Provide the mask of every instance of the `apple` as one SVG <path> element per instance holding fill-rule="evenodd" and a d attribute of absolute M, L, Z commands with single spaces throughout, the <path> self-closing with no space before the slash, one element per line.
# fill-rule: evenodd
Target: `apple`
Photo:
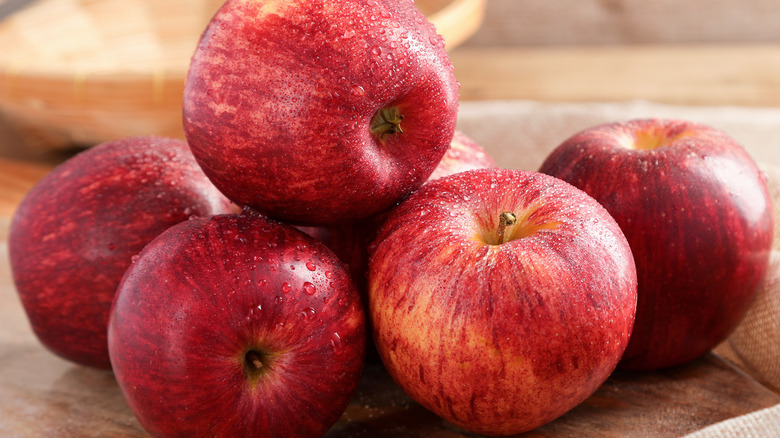
<path fill-rule="evenodd" d="M 358 383 L 363 364 L 366 338 L 365 315 L 357 292 L 342 262 L 322 244 L 289 225 L 248 212 L 189 220 L 167 230 L 147 245 L 127 272 L 118 289 L 108 327 L 109 352 L 114 372 L 122 393 L 142 426 L 153 436 L 318 437 L 325 433 L 343 413 Z"/>
<path fill-rule="evenodd" d="M 15 285 L 35 335 L 50 350 L 63 358 L 82 365 L 103 368 L 110 368 L 106 339 L 106 326 L 111 305 L 117 286 L 132 257 L 147 243 L 167 228 L 192 216 L 203 216 L 230 211 L 231 203 L 211 183 L 199 168 L 186 143 L 181 140 L 149 136 L 110 141 L 87 149 L 61 164 L 29 191 L 14 214 L 9 233 L 9 254 Z"/>
<path fill-rule="evenodd" d="M 458 85 L 442 39 L 412 1 L 304 0 L 284 1 L 228 0 L 209 23 L 193 55 L 186 80 L 183 102 L 184 132 L 196 158 L 215 185 L 237 204 L 247 206 L 278 219 L 301 225 L 321 225 L 357 220 L 385 210 L 420 186 L 432 172 L 447 149 L 454 134 L 458 102 Z"/>
<path fill-rule="evenodd" d="M 436 179 L 440 177 L 469 170 L 498 167 L 495 161 L 481 145 L 472 138 L 463 132 L 456 129 L 454 133 L 449 147 L 435 169 L 429 177 L 428 180 Z"/>
<path fill-rule="evenodd" d="M 772 240 L 773 221 L 772 206 L 764 178 L 751 157 L 733 138 L 713 127 L 685 120 L 639 119 L 602 124 L 578 132 L 558 146 L 545 160 L 539 171 L 565 180 L 587 192 L 605 206 L 620 225 L 630 244 L 636 261 L 639 281 L 637 319 L 633 334 L 619 368 L 637 370 L 654 370 L 682 364 L 704 354 L 726 338 L 744 316 L 766 271 Z"/>
<path fill-rule="evenodd" d="M 628 343 L 635 315 L 637 283 L 635 267 L 629 245 L 614 219 L 590 196 L 563 181 L 540 173 L 517 170 L 484 169 L 467 171 L 430 181 L 394 209 L 382 226 L 370 250 L 369 275 L 369 312 L 377 351 L 392 377 L 411 398 L 452 424 L 471 432 L 490 435 L 508 435 L 528 431 L 554 420 L 590 396 L 610 376 Z"/>

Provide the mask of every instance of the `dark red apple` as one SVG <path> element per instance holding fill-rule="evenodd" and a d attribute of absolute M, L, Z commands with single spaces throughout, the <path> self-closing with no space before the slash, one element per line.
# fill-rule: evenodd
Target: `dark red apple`
<path fill-rule="evenodd" d="M 9 234 L 9 253 L 15 284 L 33 330 L 42 343 L 59 356 L 82 365 L 105 368 L 110 367 L 106 341 L 106 325 L 111 304 L 117 286 L 132 257 L 147 243 L 167 228 L 192 216 L 203 216 L 230 211 L 231 204 L 202 173 L 184 141 L 160 137 L 139 137 L 108 142 L 85 150 L 56 168 L 28 193 L 14 214 Z"/>
<path fill-rule="evenodd" d="M 720 130 L 697 123 L 679 120 L 646 119 L 602 124 L 577 133 L 552 152 L 541 167 L 540 171 L 568 181 L 600 201 L 619 223 L 629 242 L 636 260 L 639 282 L 637 319 L 633 335 L 620 368 L 640 370 L 652 370 L 681 364 L 702 355 L 726 338 L 742 318 L 754 297 L 759 283 L 765 274 L 772 241 L 773 219 L 771 202 L 764 178 L 747 152 L 732 138 Z"/>
<path fill-rule="evenodd" d="M 109 350 L 114 372 L 127 402 L 143 427 L 154 436 L 285 437 L 318 437 L 325 433 L 344 411 L 358 383 L 363 364 L 366 336 L 364 312 L 355 287 L 342 263 L 324 245 L 292 227 L 246 211 L 239 215 L 224 215 L 187 221 L 167 230 L 145 248 L 127 272 L 118 289 L 109 324 Z"/>
<path fill-rule="evenodd" d="M 459 173 L 428 182 L 391 212 L 372 246 L 369 267 L 369 304 L 374 340 L 382 360 L 393 378 L 409 396 L 446 420 L 468 431 L 491 435 L 510 435 L 530 430 L 556 419 L 591 395 L 611 374 L 627 345 L 634 320 L 637 284 L 635 266 L 628 243 L 613 218 L 594 199 L 563 181 L 542 174 L 515 170 L 483 169 Z"/>
<path fill-rule="evenodd" d="M 229 1 L 213 16 L 193 56 L 184 91 L 183 113 L 185 134 L 197 159 L 210 179 L 232 200 L 279 219 L 303 225 L 320 225 L 360 219 L 386 209 L 420 186 L 436 167 L 454 136 L 459 89 L 442 39 L 411 0 L 382 0 L 375 2 L 353 0 Z"/>

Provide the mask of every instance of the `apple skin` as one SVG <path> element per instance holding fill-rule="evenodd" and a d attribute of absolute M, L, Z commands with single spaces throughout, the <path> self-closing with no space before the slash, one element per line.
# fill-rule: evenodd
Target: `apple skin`
<path fill-rule="evenodd" d="M 557 147 L 542 164 L 540 171 L 565 180 L 587 192 L 605 206 L 620 225 L 632 248 L 637 267 L 639 282 L 637 319 L 633 334 L 620 368 L 635 370 L 654 370 L 682 364 L 706 353 L 728 336 L 744 316 L 766 271 L 772 242 L 773 222 L 772 206 L 764 178 L 748 153 L 730 136 L 712 127 L 683 120 L 641 119 L 602 124 L 577 133 Z"/>
<path fill-rule="evenodd" d="M 563 181 L 539 173 L 516 170 L 484 169 L 459 173 L 428 182 L 391 212 L 370 249 L 369 276 L 369 306 L 374 340 L 382 360 L 393 378 L 410 397 L 446 420 L 468 431 L 490 435 L 509 435 L 528 431 L 554 420 L 587 398 L 606 380 L 616 366 L 628 342 L 633 325 L 636 302 L 636 271 L 628 243 L 614 220 L 594 199 Z M 496 237 L 501 213 L 507 211 L 516 213 L 518 223 L 506 228 L 504 244 Z"/>
<path fill-rule="evenodd" d="M 109 350 L 114 372 L 127 402 L 143 427 L 154 436 L 317 437 L 325 433 L 343 413 L 358 383 L 363 364 L 366 338 L 365 317 L 359 297 L 344 265 L 323 244 L 288 225 L 269 220 L 257 214 L 245 213 L 190 220 L 167 230 L 145 248 L 120 283 L 109 324 Z M 250 351 L 263 367 L 253 367 Z"/>
<path fill-rule="evenodd" d="M 301 225 L 322 225 L 363 218 L 386 209 L 420 186 L 436 167 L 449 145 L 455 129 L 458 101 L 458 86 L 443 40 L 412 1 L 380 0 L 371 5 L 357 0 L 298 0 L 290 1 L 228 0 L 209 23 L 192 58 L 185 86 L 183 105 L 184 131 L 195 156 L 215 185 L 237 204 L 247 206 L 278 219 Z"/>
<path fill-rule="evenodd" d="M 9 254 L 15 285 L 34 332 L 43 345 L 61 357 L 79 364 L 101 368 L 110 368 L 106 337 L 106 323 L 117 285 L 134 256 L 150 241 L 167 228 L 191 217 L 229 212 L 232 204 L 211 183 L 199 168 L 186 143 L 181 140 L 151 136 L 143 136 L 111 141 L 86 149 L 57 167 L 29 191 L 14 214 L 9 232 Z"/>

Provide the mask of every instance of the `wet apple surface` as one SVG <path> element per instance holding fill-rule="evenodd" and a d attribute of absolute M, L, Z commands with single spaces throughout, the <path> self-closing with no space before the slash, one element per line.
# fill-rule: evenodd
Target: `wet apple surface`
<path fill-rule="evenodd" d="M 430 181 L 391 212 L 370 249 L 369 280 L 369 307 L 376 346 L 391 375 L 412 398 L 447 420 L 475 433 L 512 434 L 530 430 L 554 420 L 592 394 L 614 369 L 626 346 L 632 329 L 636 302 L 636 274 L 629 246 L 613 219 L 595 200 L 565 182 L 538 173 L 484 168 L 460 173 Z"/>
<path fill-rule="evenodd" d="M 614 216 L 630 243 L 637 265 L 639 280 L 637 323 L 620 367 L 647 370 L 677 365 L 706 353 L 726 338 L 741 320 L 750 304 L 765 273 L 773 236 L 773 212 L 764 176 L 742 146 L 725 133 L 705 125 L 686 121 L 645 119 L 599 125 L 573 135 L 552 152 L 541 166 L 540 171 L 564 179 L 593 196 Z"/>
<path fill-rule="evenodd" d="M 147 431 L 156 435 L 319 437 L 339 419 L 358 383 L 363 364 L 366 336 L 365 317 L 359 296 L 345 267 L 325 246 L 300 231 L 249 212 L 190 220 L 166 231 L 143 250 L 119 286 L 109 322 L 109 350 L 114 373 L 131 409 Z"/>
<path fill-rule="evenodd" d="M 277 218 L 305 225 L 318 225 L 360 219 L 385 209 L 424 183 L 443 156 L 454 134 L 458 101 L 458 86 L 442 39 L 412 2 L 381 1 L 369 6 L 365 3 L 300 0 L 292 2 L 229 1 L 210 22 L 194 55 L 186 83 L 183 106 L 185 135 L 205 172 L 228 197 Z"/>

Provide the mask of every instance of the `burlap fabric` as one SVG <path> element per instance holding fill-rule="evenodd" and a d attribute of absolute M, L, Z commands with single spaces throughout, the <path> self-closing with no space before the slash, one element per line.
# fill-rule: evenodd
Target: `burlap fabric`
<path fill-rule="evenodd" d="M 599 123 L 645 117 L 679 118 L 708 124 L 728 133 L 742 144 L 765 171 L 774 202 L 776 222 L 780 222 L 780 109 L 724 107 L 681 107 L 644 102 L 568 104 L 524 101 L 491 101 L 487 102 L 465 102 L 461 104 L 458 127 L 484 146 L 501 167 L 536 170 L 549 152 L 568 137 L 580 130 Z M 775 229 L 775 241 L 769 272 L 755 302 L 742 323 L 728 340 L 716 348 L 715 352 L 732 361 L 746 373 L 776 392 L 780 393 L 780 224 Z M 780 404 L 773 407 L 710 426 L 688 436 L 697 438 L 712 437 L 780 437 Z"/>

